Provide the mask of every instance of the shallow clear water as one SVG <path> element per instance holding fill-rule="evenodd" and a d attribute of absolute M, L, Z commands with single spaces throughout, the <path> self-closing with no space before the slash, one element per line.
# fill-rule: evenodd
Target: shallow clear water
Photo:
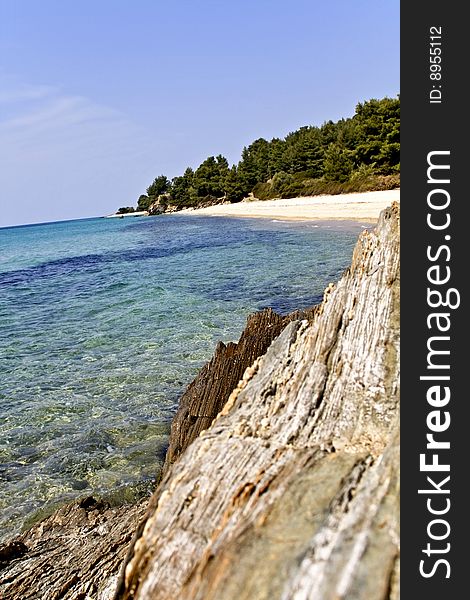
<path fill-rule="evenodd" d="M 336 280 L 348 263 L 361 225 L 349 223 L 295 223 L 260 220 L 170 215 L 156 218 L 97 219 L 0 229 L 0 526 L 4 536 L 15 532 L 42 507 L 88 493 L 117 489 L 152 480 L 165 449 L 170 422 L 181 392 L 211 355 L 217 340 L 237 340 L 249 312 L 269 306 L 282 313 L 318 302 L 327 283 Z"/>

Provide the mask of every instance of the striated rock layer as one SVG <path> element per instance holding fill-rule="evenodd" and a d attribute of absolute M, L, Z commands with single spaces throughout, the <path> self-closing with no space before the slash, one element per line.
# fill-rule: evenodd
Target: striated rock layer
<path fill-rule="evenodd" d="M 112 507 L 105 501 L 88 497 L 63 507 L 50 516 L 7 544 L 0 545 L 0 598 L 21 600 L 50 598 L 108 600 L 114 595 L 118 574 L 129 544 L 145 511 L 148 498 L 142 499 L 137 505 Z M 224 405 L 246 369 L 256 358 L 265 353 L 273 339 L 278 336 L 287 323 L 300 317 L 312 318 L 316 307 L 303 311 L 281 316 L 269 309 L 251 315 L 238 343 L 218 344 L 213 358 L 202 369 L 183 395 L 173 422 L 165 466 L 165 471 L 181 454 L 203 429 L 207 428 Z"/>
<path fill-rule="evenodd" d="M 213 357 L 201 370 L 180 399 L 178 410 L 172 422 L 170 440 L 163 470 L 164 475 L 169 468 L 200 433 L 211 425 L 214 419 L 221 410 L 248 367 L 260 356 L 264 354 L 272 342 L 281 332 L 289 322 L 300 318 L 311 319 L 315 313 L 316 307 L 301 311 L 296 311 L 286 316 L 281 316 L 269 308 L 253 314 L 248 317 L 246 326 L 238 343 L 218 343 Z"/>
<path fill-rule="evenodd" d="M 259 599 L 306 600 L 398 598 L 398 432 L 399 211 L 396 204 L 382 214 L 376 233 L 362 233 L 354 253 L 352 265 L 337 285 L 326 288 L 324 303 L 305 312 L 282 317 L 268 310 L 250 317 L 238 344 L 219 345 L 214 356 L 184 394 L 173 424 L 165 475 L 146 512 L 146 499 L 134 506 L 110 507 L 107 503 L 88 498 L 65 507 L 14 540 L 0 547 L 0 597 L 6 599 L 34 599 L 109 600 L 115 593 L 118 572 L 127 550 L 116 599 Z"/>
<path fill-rule="evenodd" d="M 0 546 L 0 599 L 5 600 L 51 600 L 60 599 L 87 600 L 109 600 L 114 595 L 120 567 L 133 534 L 144 514 L 148 499 L 142 500 L 138 504 L 112 507 L 106 502 L 89 497 L 62 507 L 50 516 L 10 542 Z"/>
<path fill-rule="evenodd" d="M 305 320 L 291 322 L 270 346 L 266 354 L 249 367 L 213 424 L 199 435 L 167 473 L 154 496 L 129 552 L 116 599 L 248 600 L 335 600 L 343 598 L 367 600 L 398 599 L 399 548 L 398 525 L 399 279 L 399 209 L 397 204 L 382 212 L 376 232 L 363 232 L 356 246 L 351 265 L 337 285 L 327 288 L 324 300 L 310 323 Z"/>

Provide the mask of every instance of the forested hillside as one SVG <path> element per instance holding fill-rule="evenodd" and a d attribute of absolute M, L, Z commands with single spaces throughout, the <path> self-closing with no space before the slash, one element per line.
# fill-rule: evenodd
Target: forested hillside
<path fill-rule="evenodd" d="M 320 126 L 305 126 L 287 135 L 284 139 L 274 138 L 269 141 L 262 138 L 256 140 L 243 150 L 239 163 L 231 166 L 223 155 L 207 157 L 195 170 L 188 167 L 183 174 L 170 180 L 164 175 L 158 175 L 138 201 L 137 210 L 147 210 L 157 202 L 160 210 L 199 206 L 225 201 L 238 202 L 251 193 L 257 198 L 263 199 L 313 195 L 327 193 L 331 194 L 393 188 L 399 186 L 400 153 L 400 99 L 384 98 L 379 100 L 374 99 L 357 104 L 354 116 L 334 122 L 329 121 Z"/>

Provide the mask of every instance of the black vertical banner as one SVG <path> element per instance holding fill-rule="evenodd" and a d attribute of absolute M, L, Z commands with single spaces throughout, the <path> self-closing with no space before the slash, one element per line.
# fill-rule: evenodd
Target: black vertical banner
<path fill-rule="evenodd" d="M 464 3 L 431 1 L 425 3 L 401 2 L 401 106 L 402 110 L 401 179 L 402 283 L 401 287 L 402 375 L 401 449 L 402 477 L 402 567 L 401 586 L 403 598 L 450 599 L 462 597 L 469 570 L 466 548 L 470 533 L 468 487 L 470 480 L 470 462 L 469 395 L 463 385 L 464 377 L 470 370 L 467 347 L 470 330 L 466 318 L 467 307 L 468 247 L 470 236 L 468 221 L 470 198 L 463 181 L 470 171 L 466 159 L 469 151 L 463 148 L 468 133 L 468 115 L 465 89 L 467 85 L 468 32 L 463 13 Z"/>

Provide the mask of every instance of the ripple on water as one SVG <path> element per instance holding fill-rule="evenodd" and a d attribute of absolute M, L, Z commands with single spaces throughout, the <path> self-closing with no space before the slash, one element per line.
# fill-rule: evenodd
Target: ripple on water
<path fill-rule="evenodd" d="M 237 340 L 249 312 L 269 306 L 283 313 L 313 304 L 321 298 L 324 287 L 348 266 L 360 225 L 338 228 L 298 223 L 216 218 L 188 218 L 180 215 L 129 221 L 97 219 L 0 230 L 0 373 L 0 482 L 1 527 L 5 537 L 57 505 L 85 493 L 108 492 L 117 501 L 148 490 L 164 455 L 171 420 L 179 396 L 212 352 L 217 340 Z"/>

